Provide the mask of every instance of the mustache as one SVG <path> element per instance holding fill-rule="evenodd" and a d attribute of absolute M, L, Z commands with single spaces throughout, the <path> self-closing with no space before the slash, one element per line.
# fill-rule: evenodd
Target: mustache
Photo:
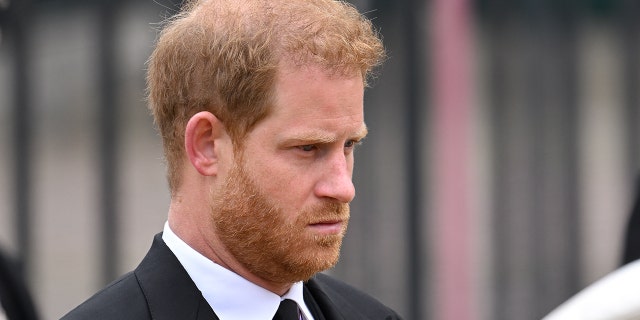
<path fill-rule="evenodd" d="M 314 224 L 321 223 L 329 221 L 345 221 L 349 219 L 350 215 L 350 208 L 348 203 L 325 202 L 306 209 L 301 213 L 300 218 L 307 224 Z"/>

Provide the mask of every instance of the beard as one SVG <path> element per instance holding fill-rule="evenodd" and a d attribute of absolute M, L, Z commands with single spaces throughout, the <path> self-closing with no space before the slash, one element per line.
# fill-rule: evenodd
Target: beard
<path fill-rule="evenodd" d="M 263 279 L 277 283 L 291 283 L 307 280 L 317 273 L 333 267 L 337 263 L 343 238 L 346 231 L 349 217 L 349 205 L 345 203 L 327 202 L 304 209 L 296 214 L 287 214 L 284 209 L 269 199 L 249 177 L 240 161 L 231 170 L 222 190 L 212 201 L 212 218 L 215 231 L 220 241 L 233 256 L 237 260 L 253 274 Z M 323 234 L 313 233 L 307 229 L 307 225 L 327 221 L 338 221 L 343 221 L 342 231 L 337 234 Z"/>

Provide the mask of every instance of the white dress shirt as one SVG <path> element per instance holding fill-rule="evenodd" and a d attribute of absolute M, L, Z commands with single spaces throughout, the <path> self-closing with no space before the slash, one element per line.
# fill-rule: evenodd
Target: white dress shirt
<path fill-rule="evenodd" d="M 167 221 L 164 227 L 162 239 L 174 254 L 216 314 L 222 320 L 237 320 L 256 319 L 271 320 L 278 309 L 281 300 L 290 299 L 296 302 L 301 312 L 302 319 L 314 320 L 303 299 L 303 282 L 296 282 L 287 293 L 281 297 L 245 279 L 239 275 L 213 262 L 189 246 L 172 231 Z"/>

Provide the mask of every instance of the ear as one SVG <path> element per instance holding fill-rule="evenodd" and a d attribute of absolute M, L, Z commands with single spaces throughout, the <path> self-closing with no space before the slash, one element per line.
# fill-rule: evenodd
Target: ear
<path fill-rule="evenodd" d="M 207 176 L 214 176 L 218 172 L 220 156 L 219 156 L 221 140 L 226 134 L 226 130 L 223 124 L 216 116 L 209 112 L 204 111 L 198 113 L 191 117 L 187 124 L 185 131 L 185 150 L 188 158 L 193 167 L 202 175 Z"/>

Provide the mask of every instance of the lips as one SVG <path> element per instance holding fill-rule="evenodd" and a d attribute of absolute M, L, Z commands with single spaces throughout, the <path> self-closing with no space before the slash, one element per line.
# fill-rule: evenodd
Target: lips
<path fill-rule="evenodd" d="M 298 218 L 298 223 L 300 223 L 313 233 L 323 235 L 335 235 L 342 234 L 346 230 L 350 215 L 348 204 L 336 203 L 329 202 L 321 205 L 304 210 Z"/>
<path fill-rule="evenodd" d="M 321 222 L 313 223 L 309 224 L 308 227 L 315 232 L 323 234 L 336 234 L 341 233 L 343 228 L 344 222 L 343 220 L 326 220 Z"/>

